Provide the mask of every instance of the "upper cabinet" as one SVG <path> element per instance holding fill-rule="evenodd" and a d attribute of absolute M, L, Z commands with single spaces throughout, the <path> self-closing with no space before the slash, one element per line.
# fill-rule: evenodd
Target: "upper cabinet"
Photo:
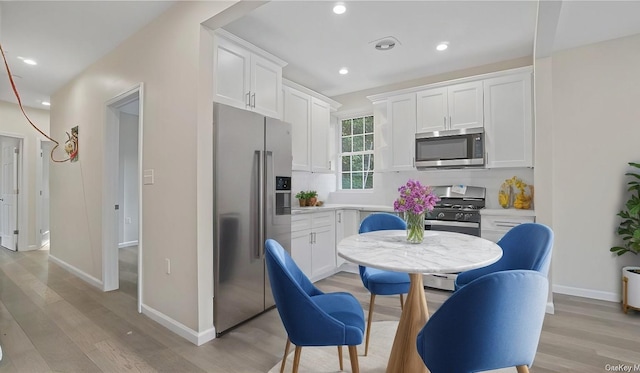
<path fill-rule="evenodd" d="M 287 63 L 245 41 L 219 28 L 214 35 L 214 51 L 213 55 L 214 71 L 213 88 L 215 101 L 243 109 L 255 111 L 261 114 L 282 120 L 282 69 Z"/>
<path fill-rule="evenodd" d="M 412 170 L 416 168 L 414 163 L 415 149 L 416 107 L 416 98 L 415 94 L 406 94 L 397 96 L 390 97 L 387 102 L 387 109 L 388 131 L 382 139 L 391 144 L 391 148 L 390 171 Z"/>
<path fill-rule="evenodd" d="M 417 119 L 416 132 L 420 133 L 447 130 L 483 127 L 483 81 L 476 81 L 441 87 L 428 89 L 417 92 L 416 96 L 417 104 Z"/>
<path fill-rule="evenodd" d="M 533 167 L 533 133 L 531 72 L 526 72 L 513 75 L 509 75 L 485 80 L 484 85 L 485 144 L 487 151 L 487 168 L 510 167 Z"/>
<path fill-rule="evenodd" d="M 284 87 L 284 121 L 292 124 L 292 169 L 298 171 L 304 171 L 324 173 L 332 172 L 330 148 L 331 130 L 331 112 L 336 110 L 340 105 L 334 101 L 295 83 L 287 81 Z"/>

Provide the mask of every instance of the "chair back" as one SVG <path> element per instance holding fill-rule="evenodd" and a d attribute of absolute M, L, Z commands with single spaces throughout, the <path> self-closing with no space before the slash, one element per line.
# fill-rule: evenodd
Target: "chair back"
<path fill-rule="evenodd" d="M 522 269 L 535 270 L 547 276 L 549 269 L 554 235 L 552 230 L 545 225 L 537 223 L 525 223 L 514 227 L 507 232 L 497 244 L 503 249 L 503 255 L 499 262 L 502 270 Z"/>
<path fill-rule="evenodd" d="M 404 220 L 397 216 L 393 214 L 387 213 L 375 213 L 368 216 L 362 221 L 359 229 L 359 233 L 364 233 L 372 231 L 389 230 L 406 230 L 406 224 Z"/>
<path fill-rule="evenodd" d="M 482 371 L 524 365 L 531 366 L 535 356 L 544 318 L 548 288 L 548 282 L 545 276 L 539 272 L 527 270 L 513 270 L 488 274 L 479 278 L 452 294 L 432 316 L 417 336 L 417 350 L 431 373 L 452 372 L 461 373 Z"/>
<path fill-rule="evenodd" d="M 270 284 L 278 312 L 285 328 L 292 343 L 297 346 L 310 345 L 323 333 L 317 330 L 317 325 L 324 325 L 325 334 L 336 333 L 335 339 L 344 339 L 344 325 L 330 316 L 314 303 L 310 297 L 325 294 L 316 288 L 300 269 L 282 246 L 276 240 L 268 239 L 265 244 L 266 250 L 265 256 Z M 335 332 L 330 331 L 327 323 L 337 328 Z"/>

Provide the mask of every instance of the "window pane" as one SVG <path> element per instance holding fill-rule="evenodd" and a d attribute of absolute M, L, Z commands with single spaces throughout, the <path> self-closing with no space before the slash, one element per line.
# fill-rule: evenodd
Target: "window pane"
<path fill-rule="evenodd" d="M 342 140 L 342 152 L 344 153 L 353 151 L 352 150 L 352 138 L 350 137 L 343 137 Z"/>
<path fill-rule="evenodd" d="M 363 189 L 363 173 L 361 172 L 354 172 L 352 175 L 352 189 Z"/>
<path fill-rule="evenodd" d="M 364 119 L 362 118 L 355 118 L 357 119 L 353 119 L 353 133 L 354 135 L 358 134 L 362 134 L 364 130 Z"/>
<path fill-rule="evenodd" d="M 342 171 L 350 171 L 351 169 L 351 157 L 349 156 L 342 156 Z"/>
<path fill-rule="evenodd" d="M 363 169 L 363 155 L 354 155 L 353 157 L 352 155 L 351 170 L 354 171 L 362 171 Z"/>
<path fill-rule="evenodd" d="M 365 133 L 374 133 L 373 116 L 367 116 L 369 117 L 365 117 Z"/>
<path fill-rule="evenodd" d="M 356 152 L 357 152 L 365 150 L 364 147 L 364 136 L 360 135 L 358 136 L 353 136 L 353 151 Z"/>
<path fill-rule="evenodd" d="M 351 189 L 351 174 L 349 173 L 342 173 L 342 189 Z"/>
<path fill-rule="evenodd" d="M 370 156 L 370 162 L 369 171 L 373 171 L 374 169 L 374 156 L 372 153 Z"/>
<path fill-rule="evenodd" d="M 370 154 L 366 154 L 363 156 L 363 160 L 364 164 L 363 170 L 367 171 L 371 169 L 370 166 L 370 160 L 371 156 Z"/>
<path fill-rule="evenodd" d="M 364 150 L 373 150 L 373 145 L 374 147 L 373 140 L 373 135 L 371 134 L 364 136 Z"/>
<path fill-rule="evenodd" d="M 347 136 L 352 134 L 351 129 L 351 121 L 350 119 L 348 120 L 343 120 L 342 123 L 342 136 Z"/>
<path fill-rule="evenodd" d="M 364 188 L 367 189 L 372 189 L 373 187 L 373 174 L 372 172 L 368 172 L 365 176 Z"/>

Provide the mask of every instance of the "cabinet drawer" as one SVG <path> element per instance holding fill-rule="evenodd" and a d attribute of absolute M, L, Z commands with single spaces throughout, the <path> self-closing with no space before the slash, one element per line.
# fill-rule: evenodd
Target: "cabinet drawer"
<path fill-rule="evenodd" d="M 317 213 L 312 214 L 313 220 L 313 225 L 314 229 L 319 228 L 317 227 L 334 226 L 335 224 L 335 213 L 336 212 L 332 211 L 331 212 L 327 212 Z"/>
<path fill-rule="evenodd" d="M 481 224 L 481 229 L 484 230 L 502 231 L 505 232 L 518 225 L 524 223 L 531 223 L 535 221 L 535 217 L 529 216 L 493 216 L 491 217 L 482 217 Z"/>
<path fill-rule="evenodd" d="M 305 214 L 301 215 L 291 215 L 291 232 L 297 232 L 305 230 L 310 230 L 312 226 L 312 220 L 310 214 Z"/>

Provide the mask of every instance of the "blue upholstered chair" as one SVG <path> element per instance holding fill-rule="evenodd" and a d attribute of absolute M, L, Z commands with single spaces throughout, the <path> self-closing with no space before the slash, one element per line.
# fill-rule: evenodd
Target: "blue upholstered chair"
<path fill-rule="evenodd" d="M 365 356 L 367 356 L 371 326 L 371 322 L 373 314 L 375 298 L 376 295 L 400 295 L 400 300 L 401 310 L 403 307 L 403 294 L 408 293 L 410 285 L 410 279 L 408 273 L 401 273 L 360 266 L 359 269 L 360 276 L 365 287 L 371 293 L 366 332 L 365 351 Z M 387 213 L 376 213 L 368 216 L 362 221 L 359 229 L 359 233 L 383 230 L 406 230 L 406 223 L 402 219 L 395 215 Z"/>
<path fill-rule="evenodd" d="M 516 366 L 519 373 L 528 372 L 536 353 L 544 318 L 548 289 L 547 277 L 537 271 L 525 270 L 513 270 L 490 273 L 475 280 L 452 294 L 432 316 L 417 336 L 417 349 L 425 364 L 432 373 L 468 373 Z"/>
<path fill-rule="evenodd" d="M 293 372 L 297 372 L 300 360 L 301 346 L 338 346 L 340 369 L 342 371 L 342 345 L 349 346 L 349 353 L 353 372 L 358 372 L 357 345 L 362 343 L 364 332 L 364 315 L 362 307 L 354 296 L 346 292 L 324 293 L 315 287 L 299 268 L 290 256 L 276 240 L 268 239 L 266 243 L 266 260 L 269 279 L 276 306 L 288 336 L 281 368 L 283 373 L 291 342 L 296 346 L 295 350 Z"/>
<path fill-rule="evenodd" d="M 553 242 L 553 231 L 548 227 L 542 224 L 536 223 L 525 223 L 514 227 L 507 232 L 498 242 L 503 251 L 503 255 L 500 260 L 489 266 L 460 273 L 455 280 L 455 289 L 457 290 L 479 277 L 486 274 L 499 271 L 519 269 L 534 270 L 539 272 L 546 276 L 548 275 L 551 257 Z"/>

